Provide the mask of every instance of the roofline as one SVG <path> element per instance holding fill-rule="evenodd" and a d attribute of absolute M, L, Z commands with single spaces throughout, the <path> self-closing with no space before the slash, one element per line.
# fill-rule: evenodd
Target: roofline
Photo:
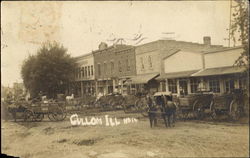
<path fill-rule="evenodd" d="M 83 57 L 90 56 L 88 55 L 93 55 L 92 52 L 90 53 L 84 54 L 79 56 L 73 57 L 76 59 Z"/>
<path fill-rule="evenodd" d="M 177 53 L 180 51 L 181 51 L 181 49 L 177 49 L 175 52 L 169 55 L 164 57 L 163 59 L 164 61 L 167 57 L 168 58 Z"/>
<path fill-rule="evenodd" d="M 205 52 L 202 54 L 207 54 L 221 52 L 231 50 L 237 49 L 244 48 L 243 46 L 235 46 L 237 47 L 232 47 L 223 49 L 219 50 L 221 49 L 211 51 Z"/>

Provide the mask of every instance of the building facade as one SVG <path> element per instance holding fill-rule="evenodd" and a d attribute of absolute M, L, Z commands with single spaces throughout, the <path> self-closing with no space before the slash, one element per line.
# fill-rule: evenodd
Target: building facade
<path fill-rule="evenodd" d="M 94 58 L 92 53 L 90 53 L 88 54 L 76 57 L 75 59 L 77 64 L 77 68 L 76 68 L 74 77 L 74 81 L 72 84 L 73 89 L 73 93 L 77 96 L 90 95 L 94 95 L 95 93 L 95 75 L 94 62 Z"/>
<path fill-rule="evenodd" d="M 160 80 L 164 80 L 166 84 L 165 87 L 165 91 L 170 92 L 177 95 L 187 95 L 195 93 L 202 90 L 210 91 L 214 93 L 222 94 L 231 92 L 234 88 L 241 88 L 246 89 L 246 75 L 244 78 L 244 67 L 233 66 L 235 62 L 243 51 L 242 47 L 237 47 L 233 48 L 226 48 L 198 53 L 196 52 L 179 51 L 164 59 L 164 74 L 157 78 Z"/>
<path fill-rule="evenodd" d="M 110 46 L 108 47 L 106 43 L 101 43 L 98 50 L 92 52 L 95 60 L 94 59 L 94 64 L 96 80 L 96 89 L 97 93 L 101 93 L 105 95 L 116 91 L 122 93 L 126 93 L 126 87 L 123 86 L 123 82 L 127 78 L 136 74 L 135 63 L 135 50 L 133 46 L 123 45 L 119 44 Z"/>

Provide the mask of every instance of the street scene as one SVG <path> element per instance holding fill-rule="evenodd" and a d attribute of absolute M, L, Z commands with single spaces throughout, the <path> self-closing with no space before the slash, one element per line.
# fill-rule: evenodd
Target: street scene
<path fill-rule="evenodd" d="M 62 1 L 6 2 L 2 3 L 1 40 L 1 153 L 10 156 L 25 158 L 61 157 L 84 158 L 136 158 L 153 157 L 157 158 L 174 157 L 249 157 L 249 18 L 248 1 L 240 0 L 230 0 L 228 1 L 191 1 L 179 2 L 175 1 L 157 2 L 144 1 L 140 2 L 125 1 L 121 2 L 78 2 Z"/>

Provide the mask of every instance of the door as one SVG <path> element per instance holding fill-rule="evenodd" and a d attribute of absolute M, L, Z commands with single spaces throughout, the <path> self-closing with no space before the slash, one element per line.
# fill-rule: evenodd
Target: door
<path fill-rule="evenodd" d="M 183 79 L 179 80 L 179 85 L 180 95 L 187 95 L 188 94 L 188 90 L 187 79 Z"/>

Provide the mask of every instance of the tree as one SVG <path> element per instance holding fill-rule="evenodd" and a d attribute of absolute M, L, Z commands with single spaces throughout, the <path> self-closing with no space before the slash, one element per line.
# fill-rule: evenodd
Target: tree
<path fill-rule="evenodd" d="M 55 42 L 51 43 L 47 42 L 42 45 L 38 50 L 36 55 L 31 55 L 24 61 L 22 66 L 21 73 L 24 83 L 26 89 L 28 89 L 32 97 L 36 97 L 39 93 L 41 91 L 46 94 L 50 98 L 55 97 L 59 93 L 65 93 L 66 87 L 69 82 L 73 77 L 73 73 L 76 67 L 76 64 L 73 58 L 67 53 L 67 49 Z"/>
<path fill-rule="evenodd" d="M 232 24 L 230 30 L 231 30 L 230 33 L 232 38 L 235 43 L 238 37 L 238 40 L 241 44 L 243 46 L 244 50 L 240 57 L 236 60 L 235 64 L 239 66 L 246 66 L 248 71 L 249 65 L 249 23 L 249 2 L 246 0 L 234 0 L 235 4 L 233 12 L 233 19 Z"/>

